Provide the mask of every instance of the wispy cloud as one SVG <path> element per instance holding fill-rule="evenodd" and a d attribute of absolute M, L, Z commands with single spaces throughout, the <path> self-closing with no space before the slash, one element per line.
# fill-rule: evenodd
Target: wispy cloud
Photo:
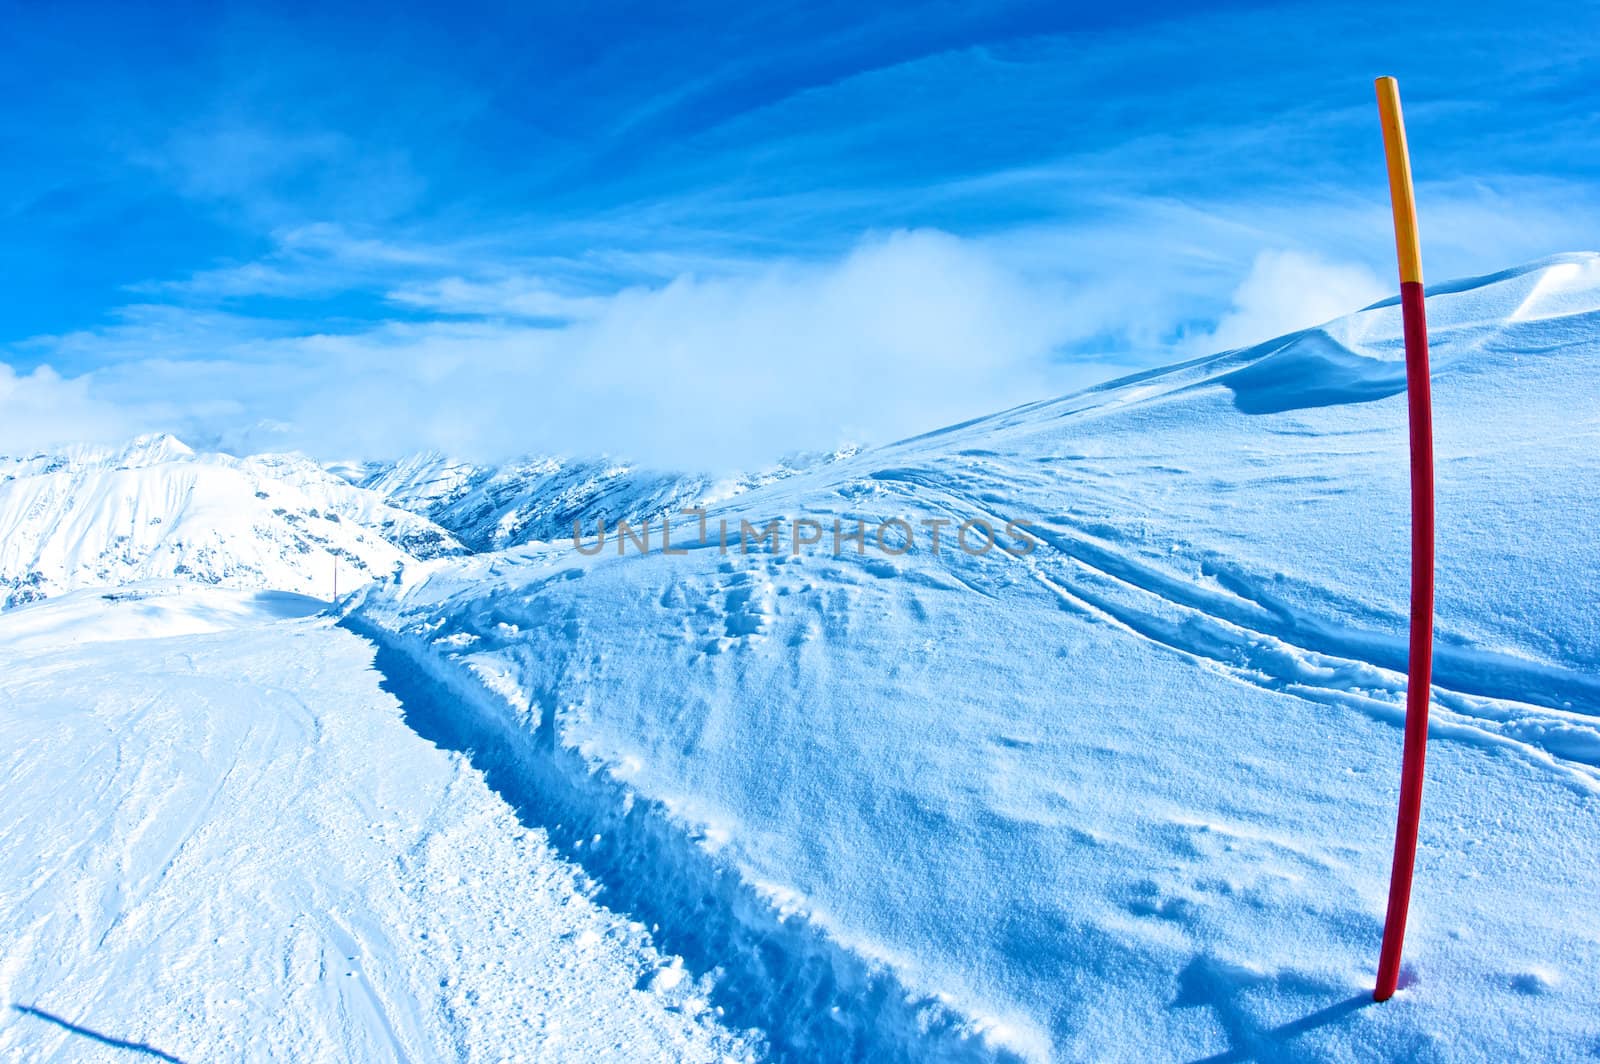
<path fill-rule="evenodd" d="M 468 259 L 466 249 L 354 234 L 346 228 L 328 222 L 276 230 L 270 236 L 270 249 L 260 258 L 211 266 L 179 278 L 144 281 L 126 286 L 135 294 L 165 296 L 178 302 L 272 297 L 316 296 L 362 288 L 376 288 L 415 276 L 418 272 L 433 273 L 459 268 Z"/>
<path fill-rule="evenodd" d="M 451 276 L 440 279 L 403 285 L 387 294 L 394 303 L 450 315 L 529 318 L 564 322 L 592 318 L 610 303 L 610 298 L 560 292 L 550 283 L 538 277 L 509 276 L 483 281 Z"/>

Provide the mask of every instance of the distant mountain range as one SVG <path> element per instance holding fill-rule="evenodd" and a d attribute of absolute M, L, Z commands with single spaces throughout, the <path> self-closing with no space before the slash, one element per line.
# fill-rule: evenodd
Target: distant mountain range
<path fill-rule="evenodd" d="M 76 588 L 173 577 L 222 586 L 284 590 L 324 597 L 395 573 L 410 562 L 570 537 L 574 519 L 637 520 L 705 501 L 714 501 L 854 453 L 854 449 L 788 460 L 762 472 L 718 480 L 701 475 L 646 470 L 608 459 L 524 458 L 498 467 L 470 464 L 433 452 L 389 462 L 322 465 L 304 456 L 275 454 L 243 457 L 195 451 L 169 434 L 141 436 L 119 447 L 76 445 L 23 457 L 0 457 L 0 609 L 16 606 Z"/>
<path fill-rule="evenodd" d="M 703 502 L 714 502 L 856 453 L 856 447 L 830 453 L 794 456 L 759 472 L 718 480 L 702 475 L 651 470 L 608 459 L 570 459 L 544 456 L 523 458 L 498 467 L 468 464 L 437 453 L 422 453 L 394 462 L 339 467 L 339 472 L 359 487 L 378 493 L 391 505 L 425 517 L 447 530 L 471 551 L 479 552 L 571 537 L 575 520 L 637 520 Z"/>
<path fill-rule="evenodd" d="M 270 588 L 331 597 L 336 579 L 346 588 L 392 573 L 409 561 L 465 551 L 455 536 L 426 518 L 389 504 L 379 493 L 356 487 L 310 460 L 298 456 L 268 455 L 245 458 L 195 452 L 172 436 L 152 434 L 118 447 L 77 446 L 22 458 L 0 458 L 0 606 L 11 607 L 78 587 L 122 584 L 134 580 L 171 577 L 240 588 Z"/>

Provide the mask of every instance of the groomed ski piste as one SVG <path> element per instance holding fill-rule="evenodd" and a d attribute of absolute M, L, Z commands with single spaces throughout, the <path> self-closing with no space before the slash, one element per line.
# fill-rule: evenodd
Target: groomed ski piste
<path fill-rule="evenodd" d="M 372 646 L 334 627 L 322 601 L 284 592 L 254 592 L 161 582 L 110 591 L 80 591 L 0 615 L 0 728 L 3 732 L 4 959 L 0 964 L 0 1059 L 22 1061 L 435 1061 L 451 1059 L 751 1060 L 752 1045 L 714 1022 L 700 981 L 653 947 L 645 927 L 590 900 L 594 887 L 463 761 L 408 730 L 372 665 Z"/>
<path fill-rule="evenodd" d="M 193 599 L 254 593 L 155 587 L 175 628 L 142 630 L 132 602 L 85 591 L 0 614 L 6 764 L 0 1053 L 77 1059 L 119 1041 L 174 1057 L 898 1060 L 1584 1060 L 1600 1049 L 1600 348 L 1600 256 L 1583 253 L 1429 289 L 1438 467 L 1438 639 L 1427 789 L 1401 992 L 1382 1006 L 1370 1001 L 1388 881 L 1401 743 L 1408 571 L 1407 454 L 1399 306 L 1383 303 L 1321 327 L 871 449 L 707 506 L 708 544 L 675 519 L 673 549 L 583 554 L 568 540 L 410 563 L 317 616 L 286 599 Z M 951 546 L 956 526 L 1026 521 L 1037 545 L 1025 554 Z M 872 537 L 890 519 L 914 530 L 912 549 L 890 556 Z M 738 549 L 739 522 L 781 522 L 781 540 Z M 820 542 L 792 547 L 797 518 L 819 522 Z M 834 552 L 833 521 L 869 540 Z M 947 519 L 937 553 L 922 521 Z M 105 624 L 128 638 L 82 641 Z"/>

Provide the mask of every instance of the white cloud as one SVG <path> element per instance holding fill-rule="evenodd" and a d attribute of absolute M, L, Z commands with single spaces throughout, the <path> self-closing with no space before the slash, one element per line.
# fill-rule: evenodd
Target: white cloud
<path fill-rule="evenodd" d="M 559 354 L 564 392 L 596 410 L 618 403 L 628 413 L 626 449 L 651 446 L 674 459 L 737 465 L 752 453 L 770 457 L 793 448 L 825 446 L 849 438 L 891 439 L 1034 397 L 1051 386 L 1050 354 L 1067 323 L 1063 303 L 977 246 L 941 233 L 920 230 L 866 240 L 842 260 L 823 267 L 777 267 L 749 276 L 702 281 L 687 276 L 657 290 L 632 290 L 619 294 L 603 312 L 573 331 Z"/>
<path fill-rule="evenodd" d="M 1248 274 L 1233 293 L 1231 309 L 1219 319 L 1215 328 L 1188 341 L 1187 345 L 1198 353 L 1246 347 L 1287 333 L 1318 325 L 1362 308 L 1389 295 L 1391 290 L 1365 266 L 1329 262 L 1304 252 L 1279 250 L 1258 253 Z"/>
<path fill-rule="evenodd" d="M 27 374 L 19 374 L 9 365 L 0 362 L 0 454 L 26 454 L 40 448 L 71 442 L 112 442 L 135 434 L 140 428 L 135 417 L 121 406 L 95 398 L 91 393 L 91 377 L 64 378 L 49 367 L 39 367 Z"/>
<path fill-rule="evenodd" d="M 382 455 L 429 447 L 490 459 L 528 451 L 625 454 L 646 463 L 722 470 L 761 463 L 791 450 L 912 434 L 1048 393 L 1062 381 L 1051 352 L 1071 323 L 1065 296 L 1016 273 L 978 244 L 930 230 L 870 237 L 837 261 L 818 264 L 784 262 L 729 276 L 702 279 L 687 275 L 656 288 L 631 288 L 594 301 L 546 303 L 574 318 L 561 328 L 537 328 L 506 317 L 385 323 L 348 335 L 246 335 L 234 316 L 196 313 L 193 335 L 183 335 L 182 314 L 134 313 L 109 329 L 32 343 L 36 357 L 62 351 L 79 364 L 101 364 L 96 385 L 134 410 L 171 412 L 163 427 L 200 442 L 219 441 L 241 450 L 294 446 L 315 454 Z M 464 284 L 432 294 L 500 303 L 538 297 L 538 284 L 474 289 Z"/>

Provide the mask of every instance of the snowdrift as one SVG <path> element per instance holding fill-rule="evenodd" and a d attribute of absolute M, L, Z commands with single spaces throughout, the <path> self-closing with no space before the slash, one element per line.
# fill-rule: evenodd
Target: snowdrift
<path fill-rule="evenodd" d="M 498 789 L 604 886 L 602 900 L 658 927 L 658 942 L 716 980 L 712 999 L 733 1026 L 761 1029 L 779 1058 L 1506 1060 L 1578 1057 L 1600 1043 L 1600 873 L 1592 854 L 1600 823 L 1600 256 L 1575 254 L 1433 290 L 1427 305 L 1434 339 L 1440 534 L 1434 740 L 1402 993 L 1385 1007 L 1367 1004 L 1381 929 L 1401 739 L 1406 593 L 1406 449 L 1399 307 L 1384 303 L 1319 328 L 942 430 L 763 485 L 708 508 L 707 523 L 904 521 L 919 539 L 903 555 L 822 544 L 742 553 L 673 533 L 682 555 L 608 549 L 592 558 L 559 541 L 416 566 L 353 601 L 346 623 L 380 642 L 379 662 L 419 732 L 473 757 Z M 1031 523 L 1032 552 L 931 550 L 927 521 Z"/>

